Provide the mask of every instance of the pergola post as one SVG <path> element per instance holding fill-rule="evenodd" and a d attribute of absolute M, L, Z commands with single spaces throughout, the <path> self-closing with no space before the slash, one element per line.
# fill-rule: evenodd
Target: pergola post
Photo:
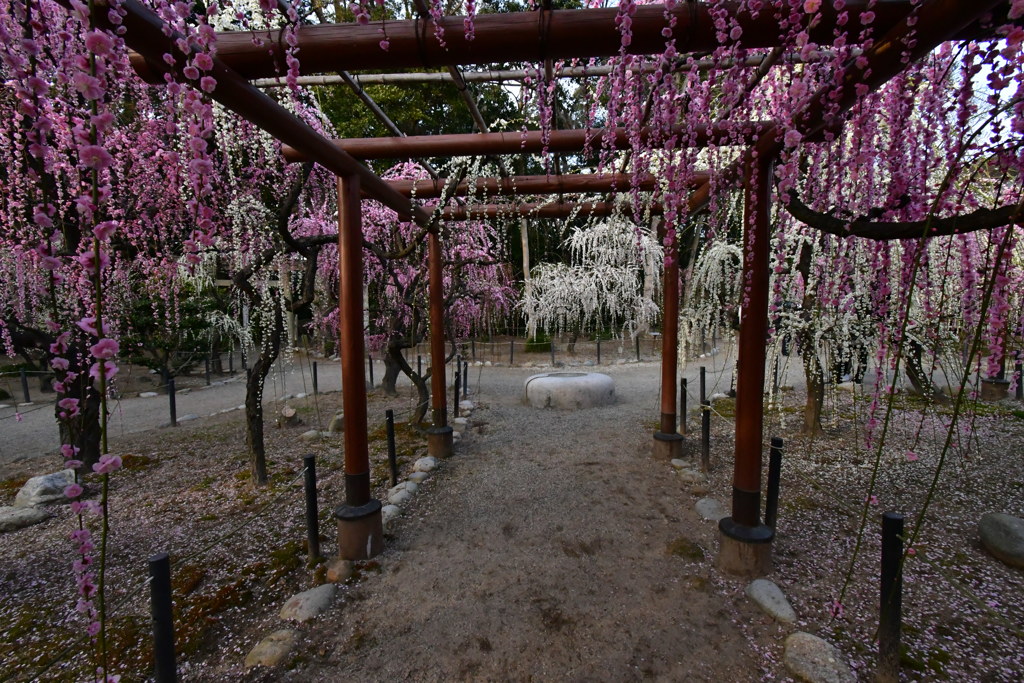
<path fill-rule="evenodd" d="M 447 458 L 453 454 L 453 428 L 448 425 L 445 360 L 444 317 L 444 305 L 441 241 L 434 230 L 428 234 L 430 326 L 431 383 L 432 389 L 432 419 L 433 425 L 428 431 L 428 454 L 438 458 Z"/>
<path fill-rule="evenodd" d="M 719 569 L 733 574 L 757 576 L 767 573 L 771 566 L 771 543 L 775 532 L 760 521 L 763 412 L 763 393 L 765 373 L 770 254 L 770 200 L 772 188 L 772 157 L 755 151 L 748 159 L 744 195 L 744 214 L 743 291 L 739 340 L 737 383 L 735 457 L 732 505 L 732 515 L 721 520 L 719 524 L 721 545 L 718 560 Z"/>
<path fill-rule="evenodd" d="M 661 403 L 660 430 L 654 433 L 653 453 L 656 458 L 668 460 L 680 458 L 682 454 L 683 437 L 676 430 L 677 414 L 676 381 L 678 366 L 677 352 L 678 344 L 679 288 L 678 241 L 673 239 L 670 247 L 666 247 L 664 254 L 663 279 L 662 367 L 661 378 Z M 668 226 L 662 220 L 659 233 L 663 237 L 669 229 L 675 231 L 675 226 Z"/>
<path fill-rule="evenodd" d="M 365 354 L 363 324 L 363 238 L 361 224 L 360 185 L 358 175 L 338 177 L 339 236 L 339 324 L 343 407 L 345 418 L 344 444 L 345 502 L 333 512 L 338 522 L 338 554 L 341 559 L 350 560 L 368 559 L 383 551 L 383 533 L 380 501 L 371 498 L 367 427 L 366 388 L 363 361 Z"/>

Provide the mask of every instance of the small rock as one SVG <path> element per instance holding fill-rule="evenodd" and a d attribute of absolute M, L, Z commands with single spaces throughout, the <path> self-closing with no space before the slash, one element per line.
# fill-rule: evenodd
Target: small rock
<path fill-rule="evenodd" d="M 295 400 L 296 399 L 301 399 L 307 397 L 307 394 L 303 392 L 304 393 L 298 393 L 294 395 Z"/>
<path fill-rule="evenodd" d="M 426 472 L 414 472 L 408 476 L 408 480 L 418 484 L 424 481 L 429 478 L 430 474 Z"/>
<path fill-rule="evenodd" d="M 703 474 L 695 470 L 683 468 L 677 471 L 678 476 L 684 483 L 695 484 L 704 482 L 705 478 Z"/>
<path fill-rule="evenodd" d="M 249 652 L 245 659 L 244 665 L 247 670 L 260 666 L 275 667 L 281 664 L 284 659 L 292 650 L 298 642 L 298 632 L 291 629 L 281 629 L 264 638 Z"/>
<path fill-rule="evenodd" d="M 327 565 L 326 576 L 328 581 L 335 584 L 339 583 L 343 583 L 352 575 L 353 571 L 352 562 L 340 558 L 336 558 Z"/>
<path fill-rule="evenodd" d="M 695 505 L 695 510 L 704 520 L 716 522 L 716 523 L 728 515 L 723 506 L 720 502 L 712 498 L 701 498 Z"/>
<path fill-rule="evenodd" d="M 485 361 L 484 364 L 485 367 L 490 367 L 492 366 L 492 362 L 490 361 Z"/>
<path fill-rule="evenodd" d="M 384 505 L 381 510 L 382 518 L 382 522 L 385 526 L 399 515 L 401 510 L 397 505 Z"/>
<path fill-rule="evenodd" d="M 403 488 L 392 493 L 387 498 L 390 505 L 399 506 L 404 504 L 411 499 L 411 494 Z"/>
<path fill-rule="evenodd" d="M 5 506 L 0 508 L 0 533 L 4 533 L 17 530 L 43 522 L 51 516 L 48 512 L 41 508 L 29 507 L 17 507 Z"/>
<path fill-rule="evenodd" d="M 183 422 L 187 422 L 199 419 L 199 416 L 195 414 L 187 414 L 176 419 L 179 423 Z"/>
<path fill-rule="evenodd" d="M 709 399 L 712 403 L 721 400 L 728 398 L 727 394 L 719 392 L 716 392 L 711 395 Z"/>
<path fill-rule="evenodd" d="M 786 623 L 794 623 L 796 619 L 796 614 L 779 587 L 770 580 L 761 578 L 753 581 L 745 588 L 745 593 L 768 614 L 778 621 Z"/>
<path fill-rule="evenodd" d="M 279 617 L 284 620 L 290 620 L 302 623 L 308 621 L 326 610 L 334 599 L 336 587 L 333 583 L 328 583 L 292 596 L 281 609 Z"/>
<path fill-rule="evenodd" d="M 596 362 L 592 360 L 585 360 L 583 364 L 584 366 L 591 367 L 596 366 Z"/>
<path fill-rule="evenodd" d="M 437 460 L 432 456 L 426 456 L 415 461 L 413 469 L 418 472 L 433 472 L 437 467 Z"/>
<path fill-rule="evenodd" d="M 468 419 L 464 417 L 457 417 L 452 420 L 452 426 L 460 426 L 465 427 L 468 423 Z"/>
<path fill-rule="evenodd" d="M 453 431 L 452 437 L 453 443 L 459 441 L 462 437 L 462 433 L 459 431 Z"/>
<path fill-rule="evenodd" d="M 314 429 L 303 433 L 299 437 L 300 441 L 309 442 L 317 440 L 321 436 L 321 432 Z"/>
<path fill-rule="evenodd" d="M 405 484 L 405 488 L 404 490 L 411 494 L 415 494 L 418 490 L 418 484 L 408 480 Z"/>
<path fill-rule="evenodd" d="M 797 631 L 786 638 L 783 658 L 786 667 L 797 679 L 811 683 L 855 683 L 856 679 L 836 648 L 826 641 L 811 634 Z"/>
<path fill-rule="evenodd" d="M 151 398 L 159 396 L 157 392 L 148 391 L 146 392 L 142 392 L 138 394 L 139 397 L 144 398 Z"/>
<path fill-rule="evenodd" d="M 840 391 L 851 392 L 855 392 L 857 385 L 851 381 L 843 382 L 835 385 L 836 390 Z"/>
<path fill-rule="evenodd" d="M 691 488 L 691 494 L 698 496 L 705 496 L 711 489 L 705 484 L 694 484 Z"/>
<path fill-rule="evenodd" d="M 681 459 L 672 459 L 670 463 L 674 468 L 679 469 L 683 468 L 688 467 L 689 463 Z"/>
<path fill-rule="evenodd" d="M 334 416 L 330 422 L 327 430 L 332 433 L 340 433 L 344 432 L 344 415 L 340 413 Z"/>
<path fill-rule="evenodd" d="M 1024 569 L 1024 520 L 1007 514 L 990 512 L 983 515 L 978 525 L 982 543 L 987 550 L 995 557 L 1008 565 Z"/>
<path fill-rule="evenodd" d="M 21 488 L 15 498 L 14 506 L 21 508 L 37 506 L 55 502 L 69 502 L 64 493 L 64 489 L 75 481 L 74 471 L 69 469 L 59 472 L 30 478 Z"/>

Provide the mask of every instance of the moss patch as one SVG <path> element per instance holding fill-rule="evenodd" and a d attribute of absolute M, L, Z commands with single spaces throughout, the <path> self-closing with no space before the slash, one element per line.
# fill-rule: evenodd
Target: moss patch
<path fill-rule="evenodd" d="M 705 552 L 702 547 L 695 542 L 685 537 L 679 537 L 668 544 L 666 551 L 668 555 L 678 557 L 692 561 L 699 562 L 705 560 Z"/>

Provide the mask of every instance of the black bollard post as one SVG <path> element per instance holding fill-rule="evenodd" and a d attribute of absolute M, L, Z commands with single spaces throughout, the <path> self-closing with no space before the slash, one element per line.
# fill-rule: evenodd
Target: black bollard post
<path fill-rule="evenodd" d="M 172 683 L 176 681 L 176 671 L 174 637 L 172 593 L 169 554 L 162 552 L 149 558 L 149 566 L 154 662 L 154 677 L 157 683 Z"/>
<path fill-rule="evenodd" d="M 555 345 L 552 340 L 549 344 L 550 355 L 551 361 L 551 365 L 554 366 L 556 361 L 555 360 Z"/>
<path fill-rule="evenodd" d="M 371 389 L 374 385 L 374 379 L 373 360 L 371 354 L 367 354 L 369 373 L 369 382 Z"/>
<path fill-rule="evenodd" d="M 701 403 L 701 424 L 702 432 L 701 455 L 701 465 L 702 469 L 705 473 L 709 471 L 710 463 L 710 419 L 711 415 L 710 404 L 705 401 Z"/>
<path fill-rule="evenodd" d="M 207 355 L 204 360 L 204 373 L 206 387 L 211 385 L 211 380 L 210 357 Z"/>
<path fill-rule="evenodd" d="M 1022 375 L 1022 362 L 1018 360 L 1015 364 L 1014 376 L 1016 383 L 1015 398 L 1019 400 L 1024 398 L 1024 383 L 1021 381 L 1024 380 L 1024 375 Z"/>
<path fill-rule="evenodd" d="M 706 403 L 707 396 L 706 395 L 706 370 L 705 366 L 701 366 L 699 370 L 699 400 L 702 405 Z"/>
<path fill-rule="evenodd" d="M 318 505 L 317 495 L 316 458 L 315 454 L 308 454 L 303 456 L 304 466 L 305 512 L 307 531 L 308 561 L 311 566 L 321 557 L 320 549 Z"/>
<path fill-rule="evenodd" d="M 25 369 L 20 369 L 19 373 L 21 382 L 24 400 L 25 404 L 31 402 L 27 373 Z"/>
<path fill-rule="evenodd" d="M 390 467 L 391 487 L 396 486 L 398 482 L 398 474 L 396 450 L 394 418 L 394 412 L 391 408 L 386 411 L 386 428 L 389 466 Z"/>
<path fill-rule="evenodd" d="M 771 442 L 767 483 L 764 521 L 765 525 L 774 529 L 776 525 L 781 471 L 782 455 L 784 440 L 778 437 L 772 437 Z"/>
<path fill-rule="evenodd" d="M 636 358 L 637 362 L 640 362 L 641 358 L 640 345 L 640 341 L 639 336 L 635 336 L 635 346 Z"/>
<path fill-rule="evenodd" d="M 510 340 L 510 350 L 509 365 L 512 366 L 514 362 L 514 340 Z"/>
<path fill-rule="evenodd" d="M 457 356 L 455 360 L 455 364 L 453 388 L 454 395 L 453 412 L 453 417 L 459 417 L 459 396 L 461 381 L 461 359 Z"/>
<path fill-rule="evenodd" d="M 469 395 L 468 380 L 468 361 L 463 361 L 462 370 L 462 394 L 464 398 Z"/>
<path fill-rule="evenodd" d="M 597 364 L 600 365 L 601 361 L 601 340 L 599 336 L 597 339 Z"/>
<path fill-rule="evenodd" d="M 228 360 L 229 370 L 229 374 L 234 375 L 234 357 L 233 348 L 229 352 Z"/>
<path fill-rule="evenodd" d="M 882 518 L 882 545 L 878 665 L 875 678 L 879 683 L 894 683 L 899 680 L 902 592 L 902 569 L 904 516 L 894 512 L 885 512 Z"/>
<path fill-rule="evenodd" d="M 312 384 L 313 394 L 316 395 L 318 394 L 318 366 L 316 361 L 312 361 Z"/>
<path fill-rule="evenodd" d="M 685 377 L 680 380 L 680 396 L 678 409 L 679 415 L 679 433 L 686 436 L 687 430 L 687 380 Z"/>
<path fill-rule="evenodd" d="M 471 341 L 471 358 L 475 363 L 476 359 L 476 356 L 475 339 L 474 339 L 472 340 Z"/>
<path fill-rule="evenodd" d="M 167 380 L 167 388 L 169 401 L 170 421 L 171 426 L 177 426 L 176 411 L 176 406 L 175 381 L 172 377 Z"/>

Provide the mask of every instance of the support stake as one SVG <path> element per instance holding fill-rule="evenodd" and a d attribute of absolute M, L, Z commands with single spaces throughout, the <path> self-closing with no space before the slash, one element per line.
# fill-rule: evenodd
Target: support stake
<path fill-rule="evenodd" d="M 154 651 L 154 677 L 157 683 L 173 683 L 177 680 L 176 675 L 171 578 L 169 556 L 165 551 L 149 558 L 152 627 Z"/>
<path fill-rule="evenodd" d="M 778 437 L 772 437 L 770 450 L 769 465 L 766 494 L 766 504 L 764 518 L 764 524 L 774 529 L 776 526 L 781 469 L 784 440 Z"/>
<path fill-rule="evenodd" d="M 386 411 L 386 429 L 389 467 L 392 487 L 396 486 L 398 482 L 398 474 L 396 450 L 394 418 L 394 412 L 391 408 Z"/>
<path fill-rule="evenodd" d="M 882 518 L 882 541 L 878 664 L 875 679 L 878 683 L 896 683 L 899 679 L 901 627 L 903 534 L 904 516 L 894 512 L 885 512 Z"/>
<path fill-rule="evenodd" d="M 307 527 L 308 563 L 311 566 L 316 563 L 321 556 L 320 549 L 316 467 L 316 454 L 308 454 L 303 457 L 304 467 L 305 513 Z"/>

